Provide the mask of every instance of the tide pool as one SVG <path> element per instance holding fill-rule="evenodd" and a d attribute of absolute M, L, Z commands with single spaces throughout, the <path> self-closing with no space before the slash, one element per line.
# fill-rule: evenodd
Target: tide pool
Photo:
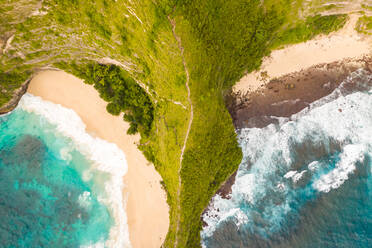
<path fill-rule="evenodd" d="M 0 247 L 130 247 L 128 231 L 122 196 L 123 177 L 126 172 L 127 167 L 124 155 L 118 147 L 103 140 L 91 136 L 85 132 L 85 126 L 75 112 L 28 94 L 22 98 L 18 108 L 10 114 L 0 117 L 0 214 L 1 218 L 0 237 Z"/>

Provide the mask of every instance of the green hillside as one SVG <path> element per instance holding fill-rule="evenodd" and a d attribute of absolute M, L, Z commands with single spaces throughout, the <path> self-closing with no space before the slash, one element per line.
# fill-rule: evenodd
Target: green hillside
<path fill-rule="evenodd" d="M 318 15 L 317 10 L 323 6 L 325 1 L 312 5 L 302 0 L 138 0 L 44 0 L 0 0 L 0 107 L 8 102 L 17 88 L 41 68 L 59 68 L 80 77 L 99 91 L 102 98 L 108 102 L 107 110 L 114 115 L 125 112 L 125 120 L 131 123 L 130 133 L 141 132 L 141 142 L 139 147 L 163 178 L 162 184 L 167 192 L 167 200 L 170 207 L 170 226 L 164 247 L 200 247 L 201 214 L 220 185 L 237 169 L 242 156 L 237 141 L 233 124 L 225 106 L 224 97 L 236 81 L 246 73 L 259 68 L 262 58 L 275 48 L 309 39 L 321 33 L 329 33 L 340 28 L 345 24 L 347 17 L 342 11 L 329 15 Z"/>

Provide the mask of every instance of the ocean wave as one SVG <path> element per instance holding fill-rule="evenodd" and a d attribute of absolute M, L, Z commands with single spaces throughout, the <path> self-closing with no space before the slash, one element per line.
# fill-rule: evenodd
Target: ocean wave
<path fill-rule="evenodd" d="M 295 183 L 299 181 L 307 171 L 308 170 L 302 170 L 301 172 L 295 171 L 291 171 L 287 172 L 284 176 L 284 178 L 291 178 L 293 181 Z"/>
<path fill-rule="evenodd" d="M 264 128 L 246 128 L 238 131 L 238 140 L 243 152 L 243 159 L 239 167 L 229 200 L 217 195 L 213 198 L 209 210 L 203 214 L 203 219 L 207 224 L 201 232 L 203 246 L 208 248 L 208 241 L 219 227 L 229 221 L 233 223 L 239 229 L 243 229 L 245 234 L 258 235 L 264 239 L 288 229 L 287 225 L 295 220 L 302 206 L 307 202 L 340 187 L 357 171 L 365 165 L 367 156 L 372 156 L 372 75 L 365 71 L 359 70 L 350 75 L 333 93 L 313 103 L 306 109 L 277 124 L 271 124 Z"/>
<path fill-rule="evenodd" d="M 123 181 L 123 177 L 127 171 L 127 165 L 124 153 L 119 149 L 117 145 L 108 142 L 102 139 L 92 136 L 86 132 L 86 127 L 78 115 L 72 110 L 50 102 L 43 100 L 39 97 L 27 93 L 22 98 L 19 103 L 18 107 L 24 111 L 30 112 L 41 116 L 47 120 L 50 124 L 54 125 L 60 134 L 71 139 L 77 148 L 86 158 L 90 160 L 92 164 L 92 168 L 109 174 L 111 178 L 104 183 L 105 192 L 107 196 L 98 196 L 98 200 L 109 208 L 111 214 L 115 221 L 114 226 L 110 229 L 109 238 L 104 244 L 105 247 L 131 247 L 129 239 L 127 220 L 122 192 L 124 186 Z M 70 160 L 71 156 L 68 149 L 61 149 L 60 154 L 63 159 Z M 91 179 L 91 171 L 85 170 L 83 178 L 86 181 Z M 84 195 L 79 198 L 82 204 L 87 204 L 89 196 Z M 92 244 L 86 247 L 103 247 L 103 242 Z"/>
<path fill-rule="evenodd" d="M 349 145 L 345 146 L 341 155 L 341 159 L 336 165 L 335 169 L 326 174 L 321 176 L 319 179 L 314 182 L 313 187 L 319 191 L 328 192 L 332 189 L 337 189 L 349 178 L 349 174 L 352 174 L 356 169 L 357 164 L 363 163 L 365 158 L 365 154 L 368 153 L 368 149 L 366 149 L 366 146 L 358 144 L 359 145 Z"/>

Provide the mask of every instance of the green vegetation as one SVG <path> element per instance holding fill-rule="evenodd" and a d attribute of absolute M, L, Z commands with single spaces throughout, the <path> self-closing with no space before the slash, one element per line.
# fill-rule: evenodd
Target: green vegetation
<path fill-rule="evenodd" d="M 347 19 L 347 15 L 343 14 L 338 15 L 324 16 L 319 15 L 307 17 L 306 20 L 296 23 L 294 27 L 279 32 L 274 39 L 272 44 L 272 48 L 276 49 L 285 45 L 299 43 L 313 38 L 317 35 L 322 34 L 328 34 L 339 29 L 345 25 Z"/>
<path fill-rule="evenodd" d="M 171 246 L 175 238 L 179 247 L 197 247 L 200 243 L 200 231 L 202 226 L 199 218 L 209 200 L 220 186 L 236 169 L 241 159 L 241 154 L 237 146 L 233 126 L 226 110 L 223 99 L 224 94 L 245 72 L 254 70 L 260 66 L 262 57 L 269 54 L 277 37 L 288 24 L 305 22 L 308 35 L 298 34 L 302 41 L 309 39 L 320 33 L 328 33 L 342 27 L 346 20 L 346 15 L 340 15 L 327 17 L 313 16 L 303 21 L 292 18 L 291 14 L 297 7 L 288 1 L 263 1 L 250 0 L 246 1 L 202 0 L 198 1 L 186 1 L 180 1 L 173 16 L 177 24 L 176 32 L 181 36 L 187 64 L 190 71 L 190 82 L 192 101 L 194 105 L 194 120 L 183 161 L 181 174 L 182 178 L 181 213 L 179 234 L 172 234 L 172 228 L 168 235 L 166 247 Z M 278 40 L 275 44 L 282 45 L 296 42 L 300 40 Z"/>
<path fill-rule="evenodd" d="M 329 10 L 337 8 L 337 5 L 335 4 L 328 4 L 330 5 L 326 5 L 324 8 L 325 10 Z"/>
<path fill-rule="evenodd" d="M 15 90 L 19 88 L 28 78 L 30 76 L 29 72 L 25 71 L 19 72 L 16 70 L 9 72 L 3 72 L 0 66 L 0 106 L 4 105 L 11 100 L 12 96 L 13 95 Z"/>
<path fill-rule="evenodd" d="M 176 238 L 178 247 L 198 247 L 200 243 L 200 231 L 202 227 L 200 216 L 211 198 L 223 182 L 236 170 L 241 159 L 241 152 L 237 145 L 233 124 L 225 107 L 223 95 L 245 71 L 250 71 L 259 67 L 262 57 L 269 53 L 267 40 L 271 38 L 272 33 L 280 27 L 284 21 L 284 17 L 281 13 L 284 9 L 269 6 L 266 12 L 260 5 L 260 1 L 201 1 L 182 1 L 174 14 L 177 25 L 176 32 L 181 36 L 187 64 L 190 71 L 190 82 L 192 101 L 194 105 L 194 119 L 182 166 L 181 213 L 179 233 L 174 235 L 170 229 L 165 247 L 171 247 Z"/>
<path fill-rule="evenodd" d="M 366 16 L 366 15 L 359 18 L 357 23 L 356 26 L 356 30 L 360 33 L 366 34 L 368 35 L 372 35 L 372 16 Z"/>
<path fill-rule="evenodd" d="M 130 122 L 130 127 L 127 132 L 130 134 L 134 134 L 140 131 L 141 135 L 147 137 L 149 134 L 152 126 L 154 105 L 146 93 L 125 71 L 114 65 L 103 65 L 95 63 L 92 63 L 88 61 L 79 66 L 75 63 L 68 65 L 60 63 L 57 66 L 64 69 L 69 72 L 84 80 L 85 83 L 94 85 L 94 88 L 98 90 L 101 98 L 108 102 L 107 109 L 108 112 L 114 115 L 118 115 L 122 112 L 124 112 L 124 120 Z"/>
<path fill-rule="evenodd" d="M 0 56 L 0 81 L 2 86 L 6 80 L 15 89 L 30 75 L 32 69 L 50 65 L 67 71 L 83 79 L 98 90 L 102 98 L 108 102 L 107 110 L 114 115 L 125 112 L 124 119 L 132 124 L 129 133 L 139 131 L 141 135 L 140 148 L 162 177 L 162 184 L 167 192 L 167 200 L 170 207 L 170 226 L 164 247 L 196 247 L 200 247 L 201 214 L 218 188 L 237 168 L 242 158 L 232 121 L 225 107 L 224 96 L 238 79 L 247 72 L 259 68 L 262 58 L 273 49 L 287 44 L 305 41 L 321 33 L 328 33 L 342 27 L 346 20 L 345 15 L 306 17 L 302 11 L 304 1 L 300 0 L 145 0 L 118 1 L 108 0 L 45 0 L 39 11 L 45 11 L 45 15 L 31 15 L 37 6 L 37 1 L 26 0 L 19 4 L 15 1 L 0 0 L 0 41 L 4 44 L 14 34 L 14 38 L 4 56 Z M 194 116 L 182 161 L 180 198 L 178 199 L 180 158 L 190 117 L 190 110 L 185 83 L 186 76 L 182 61 L 184 57 L 190 76 L 191 101 L 194 109 Z M 176 22 L 175 33 L 180 36 L 184 51 L 183 56 L 172 31 L 172 26 L 168 17 Z M 0 106 L 9 100 L 9 91 L 0 97 Z"/>
<path fill-rule="evenodd" d="M 372 10 L 372 6 L 370 5 L 365 4 L 361 4 L 362 8 L 369 10 Z"/>

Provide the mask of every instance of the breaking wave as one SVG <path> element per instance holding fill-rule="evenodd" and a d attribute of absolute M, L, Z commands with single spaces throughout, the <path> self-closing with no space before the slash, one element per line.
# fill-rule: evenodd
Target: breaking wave
<path fill-rule="evenodd" d="M 286 119 L 279 124 L 272 124 L 262 129 L 254 128 L 241 129 L 237 135 L 243 152 L 243 159 L 237 172 L 236 178 L 229 200 L 216 195 L 212 200 L 210 209 L 202 216 L 207 225 L 201 232 L 203 247 L 365 247 L 372 243 L 372 180 L 371 176 L 372 146 L 372 75 L 364 70 L 358 70 L 350 75 L 332 94 L 313 103 L 306 109 Z"/>
<path fill-rule="evenodd" d="M 35 226 L 34 233 L 28 231 L 30 236 L 29 241 L 24 238 L 17 241 L 17 236 L 10 237 L 2 242 L 14 245 L 24 245 L 31 248 L 34 243 L 50 246 L 54 241 L 51 237 L 55 236 L 55 241 L 62 240 L 75 247 L 77 244 L 81 247 L 130 247 L 129 236 L 123 196 L 122 197 L 123 177 L 127 171 L 127 165 L 124 154 L 116 145 L 92 136 L 86 132 L 85 125 L 74 111 L 44 100 L 30 94 L 26 94 L 22 98 L 17 108 L 11 114 L 0 117 L 0 126 L 1 130 L 0 139 L 0 171 L 9 181 L 7 185 L 14 183 L 15 187 L 10 187 L 9 192 L 13 190 L 17 194 L 32 189 L 36 204 L 41 204 L 42 207 L 29 208 L 30 204 L 24 203 L 32 200 L 25 195 L 16 202 L 10 203 L 3 199 L 5 206 L 12 205 L 3 210 L 10 222 L 14 222 L 15 214 L 10 210 L 16 208 L 24 214 L 21 221 Z M 11 172 L 13 168 L 28 171 L 27 175 Z M 35 218 L 39 215 L 45 216 L 39 220 L 44 222 L 40 225 Z M 48 230 L 49 240 L 43 236 Z M 57 199 L 61 204 L 51 203 Z M 18 226 L 19 235 L 24 235 Z M 4 231 L 9 234 L 9 229 Z"/>

